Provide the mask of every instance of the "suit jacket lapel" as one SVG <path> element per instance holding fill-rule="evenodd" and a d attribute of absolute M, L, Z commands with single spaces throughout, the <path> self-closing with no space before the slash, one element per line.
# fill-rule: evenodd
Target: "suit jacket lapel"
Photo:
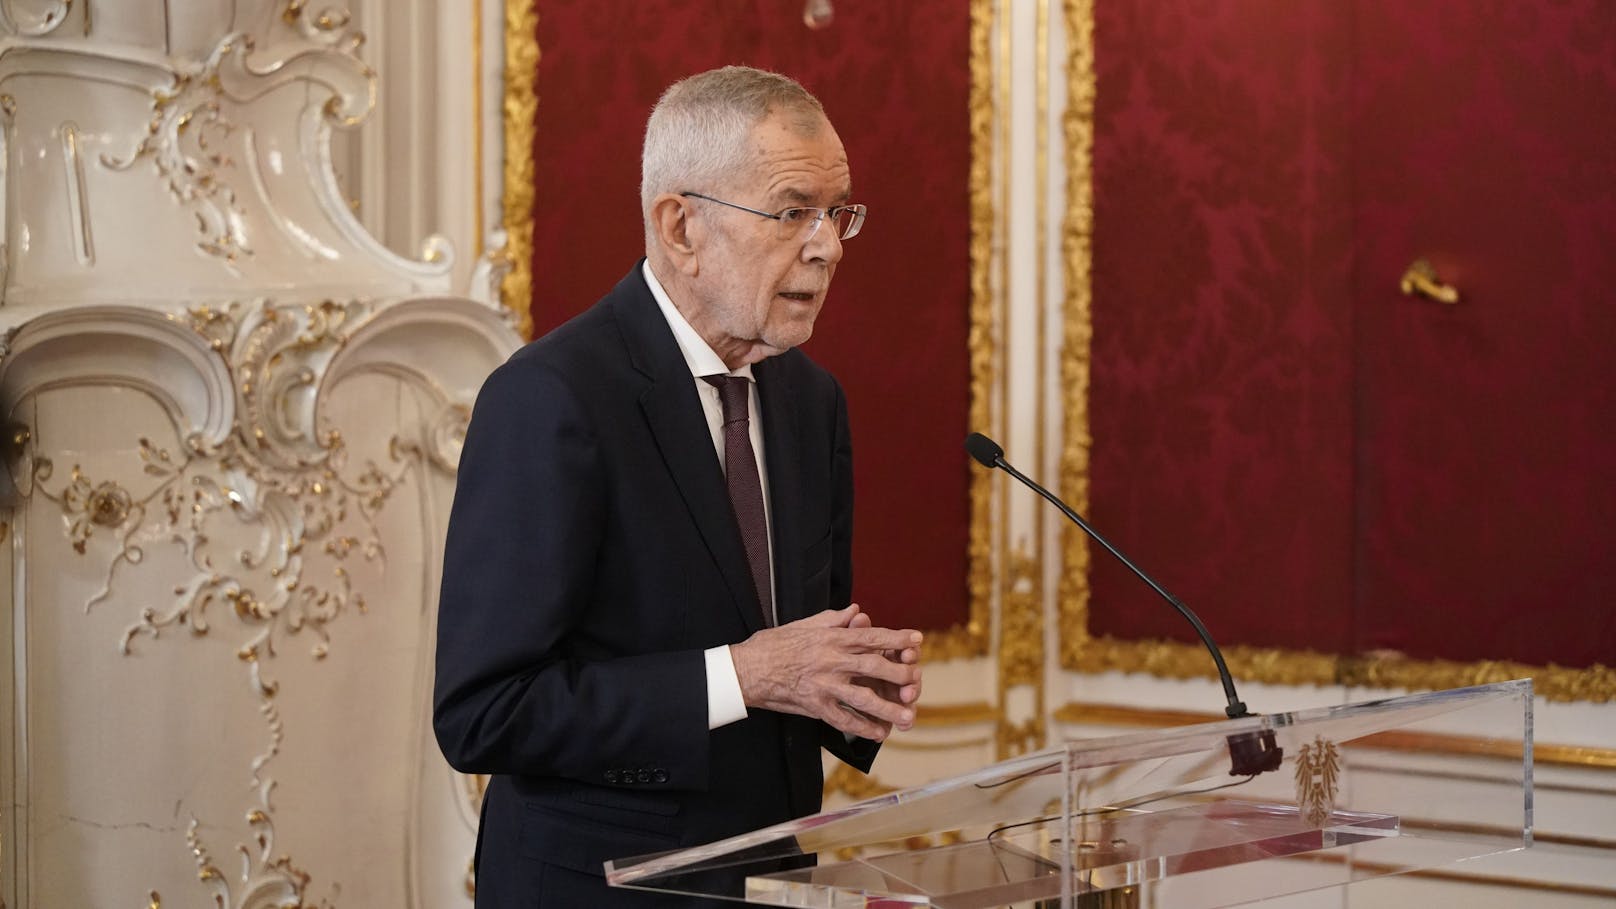
<path fill-rule="evenodd" d="M 801 599 L 801 542 L 796 519 L 802 512 L 799 501 L 801 493 L 797 413 L 791 388 L 783 381 L 777 363 L 766 360 L 752 366 L 761 402 L 764 444 L 770 506 L 777 621 L 782 624 L 802 618 L 803 606 Z"/>
<path fill-rule="evenodd" d="M 650 380 L 638 399 L 658 449 L 688 509 L 731 594 L 731 601 L 750 631 L 763 627 L 760 609 L 726 487 L 691 373 L 637 265 L 613 295 L 614 311 L 633 365 Z"/>

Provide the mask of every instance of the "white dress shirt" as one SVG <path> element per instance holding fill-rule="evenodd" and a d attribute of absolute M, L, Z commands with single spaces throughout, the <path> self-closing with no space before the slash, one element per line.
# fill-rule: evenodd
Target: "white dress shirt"
<path fill-rule="evenodd" d="M 772 516 L 767 469 L 761 427 L 761 404 L 750 364 L 731 371 L 676 308 L 646 262 L 642 264 L 643 276 L 668 325 L 689 368 L 707 421 L 718 462 L 726 469 L 722 406 L 719 389 L 704 380 L 704 376 L 723 375 L 746 378 L 749 389 L 749 434 L 762 486 L 771 565 L 770 577 L 773 584 L 772 549 Z M 705 650 L 707 682 L 709 730 L 746 718 L 746 709 L 729 647 L 725 645 Z"/>

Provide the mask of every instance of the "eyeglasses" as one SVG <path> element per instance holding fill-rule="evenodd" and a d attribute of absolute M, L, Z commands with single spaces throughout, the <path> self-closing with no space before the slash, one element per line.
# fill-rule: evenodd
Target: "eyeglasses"
<path fill-rule="evenodd" d="M 681 196 L 701 199 L 754 214 L 777 222 L 779 240 L 799 239 L 805 243 L 814 236 L 822 222 L 828 220 L 832 222 L 838 239 L 845 241 L 857 235 L 862 228 L 868 209 L 862 204 L 836 206 L 829 209 L 813 207 L 794 207 L 784 209 L 777 213 L 771 213 L 726 201 L 695 192 L 681 192 Z"/>

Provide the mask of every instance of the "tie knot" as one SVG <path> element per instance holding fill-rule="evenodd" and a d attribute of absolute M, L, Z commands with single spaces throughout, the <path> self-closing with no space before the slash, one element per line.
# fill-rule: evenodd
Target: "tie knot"
<path fill-rule="evenodd" d="M 724 423 L 748 420 L 749 410 L 748 394 L 749 394 L 748 380 L 742 377 L 723 375 L 709 375 L 702 378 L 719 390 Z"/>

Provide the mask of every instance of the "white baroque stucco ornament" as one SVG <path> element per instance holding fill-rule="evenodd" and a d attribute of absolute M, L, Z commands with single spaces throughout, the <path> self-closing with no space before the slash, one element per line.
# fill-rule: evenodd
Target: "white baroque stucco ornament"
<path fill-rule="evenodd" d="M 16 34 L 29 37 L 44 37 L 57 30 L 67 19 L 72 6 L 72 0 L 36 0 L 30 3 L 26 0 L 4 0 L 0 5 L 0 12 L 4 13 L 5 21 Z"/>
<path fill-rule="evenodd" d="M 244 290 L 286 296 L 394 296 L 446 292 L 454 257 L 445 239 L 429 237 L 419 261 L 396 256 L 371 237 L 356 219 L 330 165 L 330 130 L 359 124 L 375 104 L 376 74 L 357 54 L 363 39 L 342 7 L 330 4 L 312 12 L 301 3 L 215 5 L 163 3 L 136 17 L 133 4 L 111 8 L 83 3 L 58 5 L 0 0 L 12 37 L 0 43 L 0 108 L 6 119 L 6 194 L 16 202 L 6 220 L 7 264 L 3 302 L 9 307 L 41 307 L 105 302 L 170 307 L 178 300 L 197 302 L 242 298 Z M 201 40 L 207 24 L 230 29 Z"/>
<path fill-rule="evenodd" d="M 330 168 L 330 131 L 359 121 L 374 104 L 375 75 L 357 54 L 363 40 L 340 5 L 279 0 L 137 3 L 0 1 L 0 119 L 4 126 L 4 252 L 0 264 L 0 530 L 13 558 L 0 560 L 0 729 L 0 905 L 213 905 L 226 909 L 330 905 L 469 906 L 465 877 L 476 822 L 475 789 L 444 765 L 429 732 L 431 648 L 441 541 L 470 404 L 484 376 L 520 343 L 499 305 L 448 295 L 451 255 L 434 239 L 419 262 L 391 254 L 359 226 Z"/>
<path fill-rule="evenodd" d="M 246 244 L 245 214 L 231 181 L 243 178 L 231 154 L 232 134 L 237 127 L 222 113 L 224 94 L 219 73 L 222 59 L 235 58 L 246 39 L 237 37 L 221 43 L 198 70 L 178 73 L 171 88 L 159 89 L 153 94 L 152 115 L 146 134 L 125 158 L 103 153 L 100 162 L 112 171 L 126 171 L 140 161 L 150 160 L 173 197 L 195 216 L 199 236 L 195 244 L 199 250 L 233 265 L 239 257 L 253 252 Z"/>
<path fill-rule="evenodd" d="M 385 630 L 414 643 L 405 661 L 417 679 L 387 704 L 356 703 L 354 710 L 392 709 L 404 717 L 402 745 L 435 759 L 423 725 L 429 613 L 435 541 L 478 375 L 497 362 L 513 341 L 503 317 L 490 308 L 430 299 L 377 304 L 358 301 L 276 305 L 259 299 L 162 316 L 135 309 L 80 309 L 43 317 L 16 331 L 0 371 L 11 427 L 10 477 L 30 528 L 29 555 L 83 579 L 78 611 L 94 627 L 87 654 L 111 642 L 133 671 L 113 671 L 143 684 L 151 658 L 179 659 L 214 676 L 233 663 L 251 698 L 259 742 L 228 777 L 248 780 L 248 799 L 226 815 L 180 796 L 174 806 L 190 823 L 170 832 L 170 848 L 193 854 L 198 878 L 225 908 L 313 904 L 311 881 L 339 895 L 344 881 L 321 878 L 289 856 L 331 852 L 328 843 L 286 841 L 272 854 L 278 816 L 272 793 L 307 789 L 307 767 L 288 780 L 276 770 L 284 754 L 282 651 L 301 637 L 305 658 L 287 665 L 301 686 L 299 718 L 305 719 L 319 682 L 309 671 L 332 655 L 338 623 L 370 610 L 369 590 L 387 590 Z M 69 404 L 137 392 L 158 420 L 118 418 L 85 433 L 50 416 Z M 397 354 L 436 341 L 458 366 L 438 374 Z M 395 797 L 406 824 L 423 825 L 431 811 L 406 789 L 415 770 L 399 775 Z M 349 672 L 367 673 L 374 626 L 350 634 Z M 401 580 L 388 573 L 388 539 L 402 540 L 415 556 Z M 232 874 L 213 856 L 219 840 L 234 844 L 242 869 Z M 39 600 L 66 601 L 74 585 L 42 580 Z M 118 774 L 151 771 L 137 757 L 118 753 Z M 114 443 L 124 424 L 146 428 L 122 447 Z M 460 812 L 461 790 L 448 788 L 444 812 Z M 189 649 L 214 641 L 227 645 L 188 655 L 167 648 Z M 65 724 L 54 735 L 65 746 L 76 733 Z M 370 399 L 381 393 L 392 405 L 380 414 Z M 242 726 L 232 744 L 249 742 Z M 346 757 L 346 745 L 325 759 Z"/>
<path fill-rule="evenodd" d="M 250 632 L 237 650 L 263 695 L 273 696 L 274 685 L 260 678 L 258 656 L 273 654 L 277 635 L 313 634 L 312 655 L 323 658 L 330 644 L 326 626 L 349 608 L 365 610 L 364 596 L 351 588 L 347 566 L 350 557 L 381 561 L 384 553 L 375 522 L 390 495 L 418 459 L 418 446 L 392 440 L 389 463 L 369 461 L 351 470 L 341 435 L 336 429 L 314 430 L 320 378 L 344 338 L 339 329 L 360 310 L 329 303 L 278 308 L 258 304 L 232 308 L 238 316 L 200 308 L 189 315 L 199 332 L 234 334 L 227 365 L 238 393 L 236 431 L 214 446 L 189 437 L 184 448 L 172 452 L 143 438 L 137 442 L 142 472 L 151 484 L 136 501 L 120 489 L 102 499 L 126 503 L 125 542 L 108 568 L 107 592 L 119 561 L 138 562 L 141 550 L 127 540 L 134 536 L 167 539 L 183 548 L 195 572 L 165 608 L 146 608 L 121 641 L 124 653 L 137 633 L 157 637 L 163 628 L 183 624 L 199 635 L 208 633 L 210 608 L 224 608 Z M 69 505 L 70 495 L 55 495 L 42 485 L 40 493 Z M 224 541 L 241 542 L 240 548 L 225 550 Z M 251 529 L 248 538 L 228 530 Z M 35 472 L 52 463 L 41 458 Z"/>

